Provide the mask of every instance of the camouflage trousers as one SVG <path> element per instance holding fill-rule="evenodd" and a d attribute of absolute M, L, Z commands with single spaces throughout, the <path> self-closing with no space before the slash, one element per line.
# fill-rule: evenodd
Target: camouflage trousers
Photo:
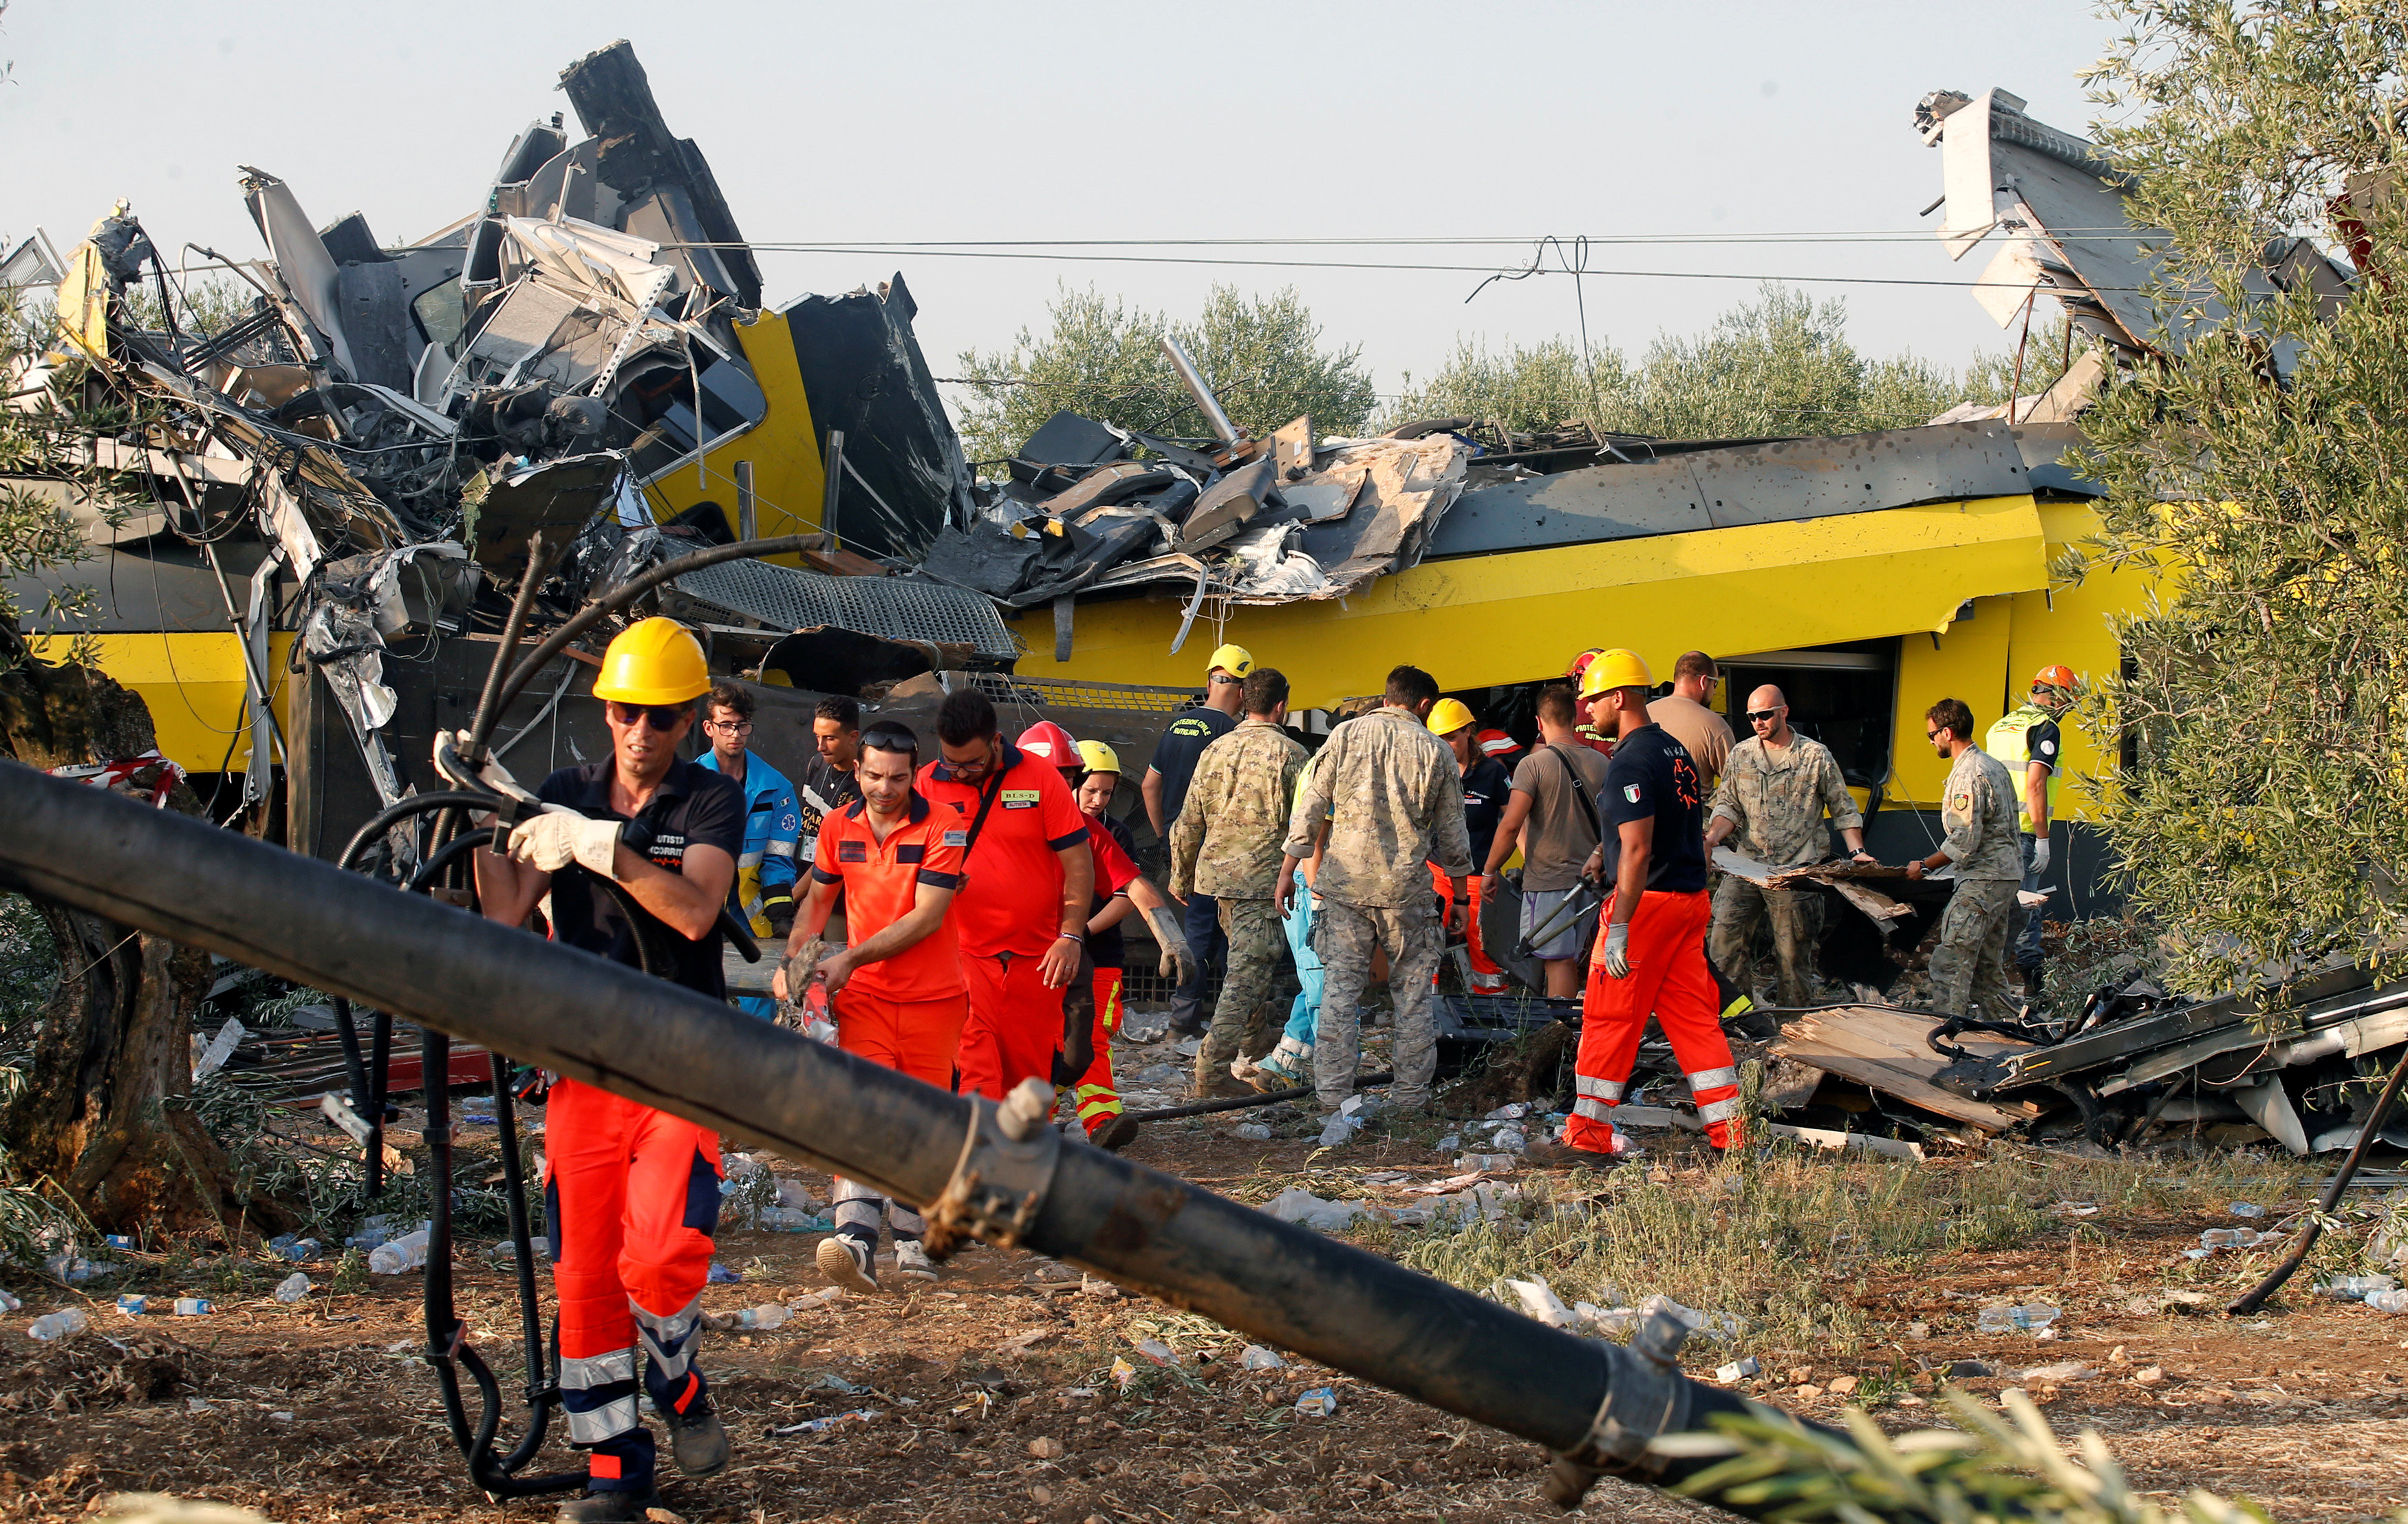
<path fill-rule="evenodd" d="M 1708 956 L 1726 980 L 1739 991 L 1752 994 L 1756 987 L 1753 940 L 1758 922 L 1769 918 L 1778 964 L 1777 993 L 1780 1006 L 1795 1009 L 1812 1004 L 1814 943 L 1818 929 L 1813 893 L 1768 889 L 1727 872 L 1714 894 Z"/>
<path fill-rule="evenodd" d="M 2009 919 L 2020 884 L 2013 880 L 1958 881 L 1943 913 L 1937 943 L 1929 959 L 1932 1009 L 1949 1016 L 1975 1014 L 1987 1021 L 2013 1020 L 2017 1008 L 2005 981 L 2004 962 Z"/>
<path fill-rule="evenodd" d="M 1363 906 L 1324 897 L 1316 912 L 1312 945 L 1324 967 L 1323 996 L 1313 1057 L 1317 1098 L 1324 1110 L 1335 1110 L 1354 1093 L 1360 1054 L 1359 1002 L 1368 983 L 1375 947 L 1386 951 L 1394 1022 L 1392 1105 L 1400 1112 L 1426 1108 L 1436 1067 L 1435 978 L 1444 942 L 1432 897 L 1423 896 L 1405 906 Z"/>
<path fill-rule="evenodd" d="M 1227 1066 L 1240 1051 L 1256 1057 L 1271 1044 L 1261 1041 L 1268 1026 L 1268 1000 L 1285 949 L 1283 924 L 1271 899 L 1223 898 L 1218 899 L 1218 920 L 1229 948 L 1223 983 L 1208 1031 L 1195 1058 L 1194 1080 L 1197 1095 L 1206 1098 L 1223 1089 L 1242 1095 L 1247 1089 L 1230 1076 Z"/>

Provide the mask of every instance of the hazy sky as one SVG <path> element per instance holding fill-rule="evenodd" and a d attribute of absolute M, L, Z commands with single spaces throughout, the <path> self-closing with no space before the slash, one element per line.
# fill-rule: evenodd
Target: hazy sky
<path fill-rule="evenodd" d="M 2079 132 L 2090 114 L 2074 75 L 2101 52 L 2110 33 L 2078 0 L 2030 0 L 2009 12 L 1959 0 L 1843 4 L 1225 3 L 1211 5 L 465 4 L 445 0 L 281 9 L 213 1 L 13 0 L 0 19 L 0 56 L 15 66 L 0 95 L 0 234 L 43 224 L 64 251 L 122 195 L 169 256 L 186 238 L 244 258 L 263 252 L 235 183 L 241 163 L 284 177 L 318 223 L 357 208 L 386 243 L 420 237 L 477 208 L 514 132 L 567 106 L 555 88 L 560 67 L 622 36 L 632 39 L 672 130 L 699 142 L 748 238 L 794 243 L 996 239 L 1397 238 L 1887 234 L 1885 242 L 1592 245 L 1591 269 L 1970 282 L 1988 250 L 1952 266 L 1917 210 L 1940 194 L 1940 162 L 1911 130 L 1914 102 L 1930 88 L 2012 89 L 2040 119 Z M 1491 286 L 1467 306 L 1478 274 L 764 252 L 770 297 L 848 290 L 902 268 L 921 306 L 920 336 L 939 376 L 962 348 L 1003 345 L 1065 281 L 1191 314 L 1215 280 L 1253 291 L 1297 285 L 1332 338 L 1361 343 L 1383 394 L 1441 361 L 1459 334 L 1523 343 L 1577 332 L 1573 283 L 1559 277 Z M 1853 338 L 1873 353 L 1910 349 L 1953 366 L 2010 342 L 1962 289 L 1815 283 L 1805 289 L 1847 297 Z M 1600 275 L 1584 280 L 1591 334 L 1635 354 L 1659 331 L 1691 332 L 1754 290 L 1749 281 Z M 1505 266 L 1528 259 L 1504 245 L 1125 250 L 1140 254 Z"/>

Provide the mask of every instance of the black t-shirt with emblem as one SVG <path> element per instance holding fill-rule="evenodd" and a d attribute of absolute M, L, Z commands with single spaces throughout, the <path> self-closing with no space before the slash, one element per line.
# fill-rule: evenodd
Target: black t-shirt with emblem
<path fill-rule="evenodd" d="M 1650 818 L 1655 821 L 1646 889 L 1680 893 L 1702 892 L 1707 884 L 1707 859 L 1702 841 L 1703 793 L 1697 766 L 1681 741 L 1652 722 L 1622 739 L 1608 765 L 1605 788 L 1598 803 L 1612 827 Z M 1605 883 L 1612 885 L 1617 876 L 1620 850 L 1618 831 L 1609 828 L 1604 838 Z"/>
<path fill-rule="evenodd" d="M 638 906 L 638 926 L 632 928 L 613 899 L 595 887 L 585 870 L 554 873 L 551 890 L 554 939 L 633 967 L 642 967 L 634 937 L 641 931 L 657 969 L 673 982 L 717 999 L 725 998 L 720 932 L 715 928 L 700 941 L 691 941 Z M 747 805 L 741 788 L 719 773 L 688 761 L 674 762 L 641 814 L 656 833 L 648 855 L 656 866 L 681 874 L 686 847 L 696 843 L 718 847 L 733 860 L 741 855 Z M 556 770 L 535 792 L 543 802 L 566 805 L 592 819 L 629 820 L 610 807 L 611 760 Z"/>
<path fill-rule="evenodd" d="M 1198 707 L 1181 713 L 1167 726 L 1148 766 L 1162 776 L 1163 819 L 1166 832 L 1180 814 L 1202 749 L 1235 728 L 1236 721 L 1230 716 L 1211 707 Z"/>
<path fill-rule="evenodd" d="M 1512 790 L 1512 775 L 1498 759 L 1483 754 L 1462 776 L 1466 822 L 1475 870 L 1486 862 Z"/>

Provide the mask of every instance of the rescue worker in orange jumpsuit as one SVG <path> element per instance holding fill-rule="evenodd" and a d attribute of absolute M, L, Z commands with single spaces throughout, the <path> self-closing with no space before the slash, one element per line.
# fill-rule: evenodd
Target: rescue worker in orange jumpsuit
<path fill-rule="evenodd" d="M 852 944 L 824 958 L 812 970 L 781 967 L 772 982 L 781 999 L 792 999 L 802 980 L 821 980 L 827 990 L 839 1048 L 949 1090 L 969 1001 L 949 913 L 960 885 L 963 853 L 952 812 L 936 809 L 912 787 L 919 742 L 909 727 L 880 721 L 863 734 L 853 774 L 862 797 L 824 817 L 810 876 L 811 889 L 786 948 L 790 960 L 824 930 L 841 893 Z M 839 1174 L 833 1187 L 836 1231 L 815 1252 L 820 1269 L 839 1286 L 875 1292 L 878 1235 L 882 1215 L 891 1226 L 898 1278 L 934 1282 L 938 1274 L 924 1247 L 924 1221 L 920 1214 Z"/>
<path fill-rule="evenodd" d="M 1659 1022 L 1687 1079 L 1708 1141 L 1719 1151 L 1739 1143 L 1737 1069 L 1718 1019 L 1719 991 L 1704 955 L 1704 933 L 1712 916 L 1703 839 L 1704 795 L 1696 764 L 1681 742 L 1647 717 L 1653 681 L 1642 660 L 1625 649 L 1600 651 L 1584 673 L 1582 695 L 1598 729 L 1615 741 L 1599 806 L 1611 829 L 1584 870 L 1614 887 L 1584 995 L 1583 1033 L 1575 1062 L 1577 1098 L 1561 1141 L 1574 1154 L 1610 1156 L 1615 1151 L 1612 1110 L 1622 1101 L 1650 1014 Z"/>
<path fill-rule="evenodd" d="M 1117 1089 L 1111 1043 L 1125 1015 L 1125 943 L 1120 925 L 1134 909 L 1148 918 L 1164 951 L 1158 970 L 1165 979 L 1184 979 L 1194 969 L 1179 912 L 1139 870 L 1134 860 L 1134 841 L 1126 827 L 1108 812 L 1123 770 L 1116 751 L 1101 741 L 1075 741 L 1059 725 L 1044 720 L 1024 731 L 1015 743 L 1023 752 L 1054 762 L 1072 792 L 1089 829 L 1096 880 L 1087 933 L 1095 1008 L 1091 1062 L 1075 1083 L 1077 1114 L 1091 1142 L 1116 1153 L 1137 1138 L 1139 1124 L 1125 1119 L 1125 1108 Z"/>
<path fill-rule="evenodd" d="M 637 1342 L 643 1347 L 642 1387 L 669 1430 L 673 1459 L 687 1475 L 709 1475 L 726 1466 L 730 1447 L 695 1359 L 722 1178 L 715 1131 L 569 1079 L 551 1085 L 546 1129 L 547 1219 L 558 1306 L 562 1405 L 571 1445 L 588 1452 L 588 1492 L 561 1505 L 566 1524 L 612 1524 L 643 1519 L 657 1501 L 654 1440 L 638 1415 Z M 652 617 L 612 640 L 593 691 L 603 699 L 613 750 L 609 760 L 554 771 L 535 793 L 557 808 L 520 824 L 501 850 L 475 853 L 476 881 L 485 916 L 522 926 L 548 893 L 552 939 L 638 967 L 638 937 L 668 962 L 665 976 L 717 999 L 724 999 L 718 917 L 733 885 L 747 817 L 743 792 L 722 775 L 676 756 L 710 683 L 699 643 L 675 621 Z M 634 925 L 586 874 L 609 876 L 636 902 Z"/>
<path fill-rule="evenodd" d="M 948 694 L 938 713 L 940 757 L 921 769 L 917 788 L 940 812 L 948 810 L 947 841 L 957 831 L 967 856 L 966 880 L 952 911 L 971 1006 L 956 1063 L 962 1090 L 999 1101 L 1026 1078 L 1039 1077 L 1068 1085 L 1087 1069 L 1092 1057 L 1092 979 L 1085 943 L 1095 876 L 1088 827 L 1054 767 L 1003 741 L 992 703 L 973 688 Z"/>

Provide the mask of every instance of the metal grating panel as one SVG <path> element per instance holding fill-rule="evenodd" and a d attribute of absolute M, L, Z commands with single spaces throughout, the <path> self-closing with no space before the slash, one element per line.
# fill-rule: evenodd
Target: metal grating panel
<path fill-rule="evenodd" d="M 964 644 L 989 659 L 1010 661 L 1022 653 L 992 601 L 978 593 L 939 583 L 894 578 L 829 576 L 752 559 L 739 559 L 707 568 L 677 579 L 675 586 L 687 597 L 783 631 L 829 626 L 891 639 Z"/>
<path fill-rule="evenodd" d="M 977 673 L 971 678 L 976 688 L 998 703 L 1025 705 L 1039 710 L 1111 710 L 1170 715 L 1195 706 L 1199 700 L 1196 689 L 1130 685 L 1031 678 L 997 673 Z"/>

